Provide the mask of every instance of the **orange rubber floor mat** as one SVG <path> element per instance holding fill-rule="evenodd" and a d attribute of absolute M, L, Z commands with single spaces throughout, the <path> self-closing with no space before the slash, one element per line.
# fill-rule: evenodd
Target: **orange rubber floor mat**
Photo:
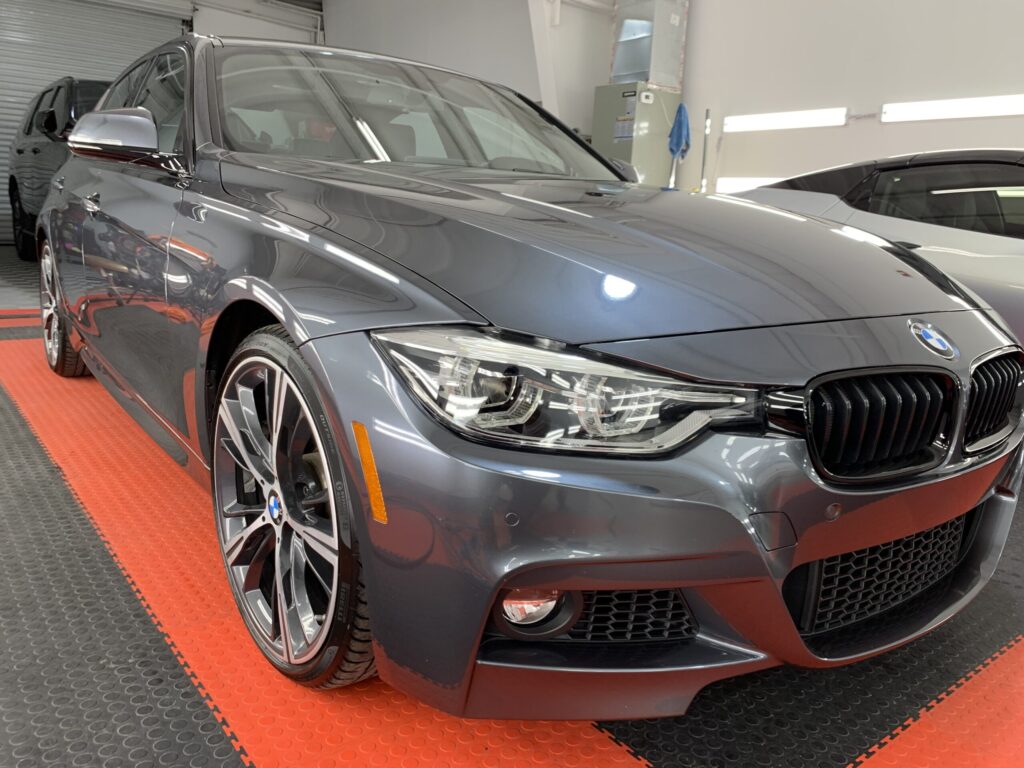
<path fill-rule="evenodd" d="M 224 717 L 245 759 L 259 766 L 487 766 L 645 766 L 624 747 L 589 723 L 490 721 L 461 720 L 444 715 L 375 680 L 343 691 L 311 691 L 287 680 L 271 668 L 248 637 L 229 591 L 216 539 L 210 497 L 150 439 L 95 379 L 60 379 L 47 369 L 39 339 L 2 342 L 0 380 L 80 501 L 109 548 L 214 711 Z"/>
<path fill-rule="evenodd" d="M 947 693 L 932 703 L 869 756 L 865 756 L 853 764 L 870 768 L 892 768 L 962 766 L 974 766 L 980 768 L 1018 768 L 1024 764 L 1024 724 L 1018 714 L 1024 701 L 1024 636 L 1021 636 L 972 673 L 956 683 Z"/>

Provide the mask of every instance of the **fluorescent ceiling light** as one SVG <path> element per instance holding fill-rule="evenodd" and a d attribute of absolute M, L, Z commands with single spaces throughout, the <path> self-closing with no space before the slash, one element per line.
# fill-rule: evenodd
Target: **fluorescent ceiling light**
<path fill-rule="evenodd" d="M 937 100 L 882 104 L 881 122 L 895 122 L 1017 115 L 1024 114 L 1024 94 L 1013 95 Z"/>
<path fill-rule="evenodd" d="M 836 126 L 846 125 L 847 107 L 757 114 L 728 116 L 724 118 L 723 131 L 727 133 Z"/>
<path fill-rule="evenodd" d="M 715 187 L 716 192 L 722 194 L 731 194 L 756 188 L 774 183 L 781 180 L 781 178 L 773 177 L 721 177 L 716 180 Z"/>

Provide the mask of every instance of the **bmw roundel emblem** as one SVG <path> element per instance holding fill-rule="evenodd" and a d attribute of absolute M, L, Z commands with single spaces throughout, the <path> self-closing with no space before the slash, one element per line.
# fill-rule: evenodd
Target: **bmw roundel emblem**
<path fill-rule="evenodd" d="M 268 511 L 272 520 L 276 522 L 281 517 L 282 507 L 280 500 L 277 495 L 271 495 L 268 504 Z"/>
<path fill-rule="evenodd" d="M 947 360 L 956 360 L 959 356 L 959 351 L 949 338 L 932 324 L 918 320 L 911 320 L 909 324 L 911 331 L 921 344 L 930 351 Z"/>

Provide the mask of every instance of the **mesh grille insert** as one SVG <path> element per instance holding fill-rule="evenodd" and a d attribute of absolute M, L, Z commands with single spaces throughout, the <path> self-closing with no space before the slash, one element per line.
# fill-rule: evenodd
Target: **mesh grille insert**
<path fill-rule="evenodd" d="M 900 372 L 854 376 L 825 381 L 812 389 L 809 396 L 808 413 L 812 448 L 822 468 L 833 477 L 855 479 L 926 466 L 942 455 L 936 444 L 949 428 L 955 399 L 953 381 L 948 375 L 926 372 Z"/>
<path fill-rule="evenodd" d="M 798 568 L 787 580 L 803 581 L 806 585 L 802 595 L 788 594 L 787 599 L 804 635 L 812 635 L 850 626 L 902 604 L 937 583 L 954 570 L 961 557 L 967 528 L 967 515 L 963 515 L 948 522 L 919 533 L 890 542 L 824 559 Z"/>
<path fill-rule="evenodd" d="M 618 643 L 625 642 L 676 641 L 694 637 L 697 632 L 697 625 L 680 591 L 676 589 L 657 589 L 653 590 L 626 590 L 586 591 L 582 593 L 584 604 L 581 616 L 562 639 L 577 641 Z"/>
<path fill-rule="evenodd" d="M 997 434 L 1008 426 L 1024 368 L 1015 353 L 992 359 L 978 366 L 972 375 L 965 427 L 965 444 L 969 447 L 974 443 Z"/>

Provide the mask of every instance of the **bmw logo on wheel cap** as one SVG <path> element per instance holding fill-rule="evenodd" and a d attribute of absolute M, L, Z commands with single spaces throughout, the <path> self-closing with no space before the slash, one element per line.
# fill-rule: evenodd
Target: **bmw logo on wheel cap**
<path fill-rule="evenodd" d="M 945 334 L 930 323 L 915 319 L 911 319 L 909 323 L 910 330 L 918 340 L 930 351 L 947 360 L 956 360 L 959 356 L 959 351 L 949 338 Z"/>
<path fill-rule="evenodd" d="M 268 511 L 272 520 L 276 522 L 281 518 L 282 512 L 282 507 L 280 499 L 277 495 L 271 495 L 267 505 Z"/>

